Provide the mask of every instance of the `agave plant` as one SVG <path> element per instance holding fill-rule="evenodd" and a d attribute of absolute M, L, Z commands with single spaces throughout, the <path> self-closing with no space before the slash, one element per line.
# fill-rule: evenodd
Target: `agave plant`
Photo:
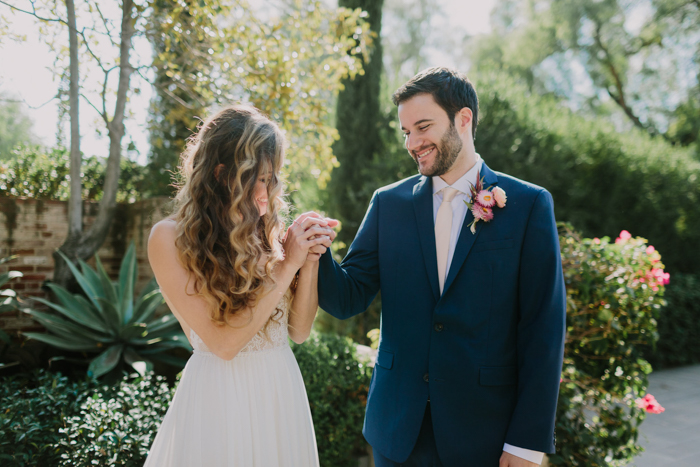
<path fill-rule="evenodd" d="M 114 369 L 121 363 L 126 363 L 142 374 L 152 368 L 152 359 L 175 365 L 184 366 L 185 361 L 166 354 L 173 348 L 192 349 L 174 316 L 170 314 L 158 318 L 154 318 L 155 310 L 165 301 L 154 278 L 144 288 L 136 300 L 134 288 L 137 276 L 137 265 L 134 245 L 132 241 L 121 264 L 118 281 L 112 282 L 96 254 L 96 270 L 80 259 L 81 271 L 64 255 L 59 252 L 70 268 L 85 296 L 68 292 L 65 288 L 51 283 L 47 284 L 57 299 L 58 303 L 39 298 L 34 299 L 53 309 L 57 314 L 28 309 L 24 310 L 45 327 L 50 333 L 23 333 L 28 337 L 65 350 L 100 353 L 89 362 L 88 376 L 100 377 Z"/>
<path fill-rule="evenodd" d="M 10 289 L 0 290 L 0 314 L 17 310 L 18 308 L 18 303 L 16 297 L 16 292 Z M 18 278 L 23 276 L 22 272 L 9 270 L 11 271 L 0 274 L 0 289 L 2 289 L 7 283 L 13 279 Z M 0 339 L 6 343 L 10 343 L 10 337 L 0 328 Z M 18 256 L 9 256 L 11 257 L 0 258 L 0 265 L 4 264 L 16 258 Z"/>

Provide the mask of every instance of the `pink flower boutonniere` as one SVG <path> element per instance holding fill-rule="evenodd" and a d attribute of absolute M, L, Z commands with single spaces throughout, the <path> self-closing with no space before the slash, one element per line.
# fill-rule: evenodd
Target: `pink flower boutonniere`
<path fill-rule="evenodd" d="M 480 178 L 480 173 L 478 173 L 476 186 L 471 185 L 471 203 L 466 201 L 465 202 L 473 214 L 474 219 L 469 226 L 472 233 L 476 233 L 476 223 L 481 220 L 488 222 L 492 220 L 494 216 L 493 210 L 496 206 L 500 208 L 505 207 L 507 199 L 505 191 L 499 187 L 491 187 L 484 189 L 483 184 L 483 178 Z"/>

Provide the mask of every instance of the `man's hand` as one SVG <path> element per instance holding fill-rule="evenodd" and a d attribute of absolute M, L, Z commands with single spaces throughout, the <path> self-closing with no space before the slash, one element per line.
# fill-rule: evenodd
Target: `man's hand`
<path fill-rule="evenodd" d="M 314 239 L 318 237 L 325 237 L 330 241 L 315 245 L 309 249 L 304 266 L 310 266 L 310 263 L 318 263 L 321 257 L 326 251 L 330 247 L 330 243 L 335 239 L 337 233 L 331 229 L 338 225 L 339 221 L 329 218 L 325 218 L 314 211 L 304 213 L 296 218 L 290 229 L 296 225 L 309 225 L 308 229 L 312 227 L 320 227 L 324 229 L 321 235 L 317 234 L 309 238 Z"/>
<path fill-rule="evenodd" d="M 499 463 L 499 467 L 539 467 L 540 464 L 533 463 L 509 453 L 504 451 L 500 459 Z"/>

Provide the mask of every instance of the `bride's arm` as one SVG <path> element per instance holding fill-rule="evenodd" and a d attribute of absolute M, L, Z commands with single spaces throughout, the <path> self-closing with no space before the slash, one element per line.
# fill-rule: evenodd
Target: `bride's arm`
<path fill-rule="evenodd" d="M 312 212 L 303 214 L 294 222 L 298 223 L 310 218 L 310 222 L 322 221 L 320 225 L 326 228 L 327 242 L 317 245 L 310 249 L 305 264 L 300 268 L 295 294 L 290 309 L 288 333 L 292 340 L 298 344 L 303 343 L 309 336 L 318 308 L 318 274 L 320 257 L 330 245 L 337 234 L 330 228 L 338 224 L 336 220 L 323 218 L 317 214 Z"/>
<path fill-rule="evenodd" d="M 285 260 L 277 264 L 272 274 L 276 282 L 275 286 L 260 297 L 255 307 L 243 310 L 230 319 L 231 326 L 216 325 L 210 318 L 210 305 L 202 298 L 194 293 L 193 282 L 188 271 L 180 264 L 175 244 L 176 231 L 174 222 L 167 220 L 160 222 L 153 227 L 148 244 L 149 261 L 160 286 L 172 302 L 177 305 L 177 310 L 186 322 L 197 334 L 211 351 L 222 359 L 231 360 L 258 332 L 265 325 L 289 286 L 294 276 L 304 262 L 310 247 L 322 243 L 323 239 L 308 240 L 314 233 L 312 228 L 305 232 L 300 232 L 287 247 Z"/>
<path fill-rule="evenodd" d="M 292 340 L 298 344 L 303 343 L 309 336 L 318 308 L 318 293 L 317 288 L 319 263 L 317 261 L 308 260 L 300 270 L 295 294 L 290 309 L 288 333 Z"/>

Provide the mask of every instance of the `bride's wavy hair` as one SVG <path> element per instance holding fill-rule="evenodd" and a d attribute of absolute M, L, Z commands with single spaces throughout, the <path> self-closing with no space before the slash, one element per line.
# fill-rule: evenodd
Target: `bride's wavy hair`
<path fill-rule="evenodd" d="M 278 126 L 253 106 L 235 105 L 223 109 L 202 123 L 197 133 L 190 138 L 183 154 L 180 169 L 182 184 L 175 199 L 174 217 L 177 224 L 176 245 L 181 263 L 191 274 L 195 293 L 203 297 L 211 306 L 211 318 L 215 323 L 228 324 L 228 318 L 248 307 L 254 307 L 261 293 L 275 284 L 271 273 L 276 264 L 284 258 L 280 238 L 284 226 L 283 217 L 287 212 L 287 204 L 284 199 L 284 186 L 279 174 L 283 163 L 284 137 Z M 254 197 L 256 182 L 263 175 L 269 175 L 268 192 L 268 211 L 261 217 Z"/>

